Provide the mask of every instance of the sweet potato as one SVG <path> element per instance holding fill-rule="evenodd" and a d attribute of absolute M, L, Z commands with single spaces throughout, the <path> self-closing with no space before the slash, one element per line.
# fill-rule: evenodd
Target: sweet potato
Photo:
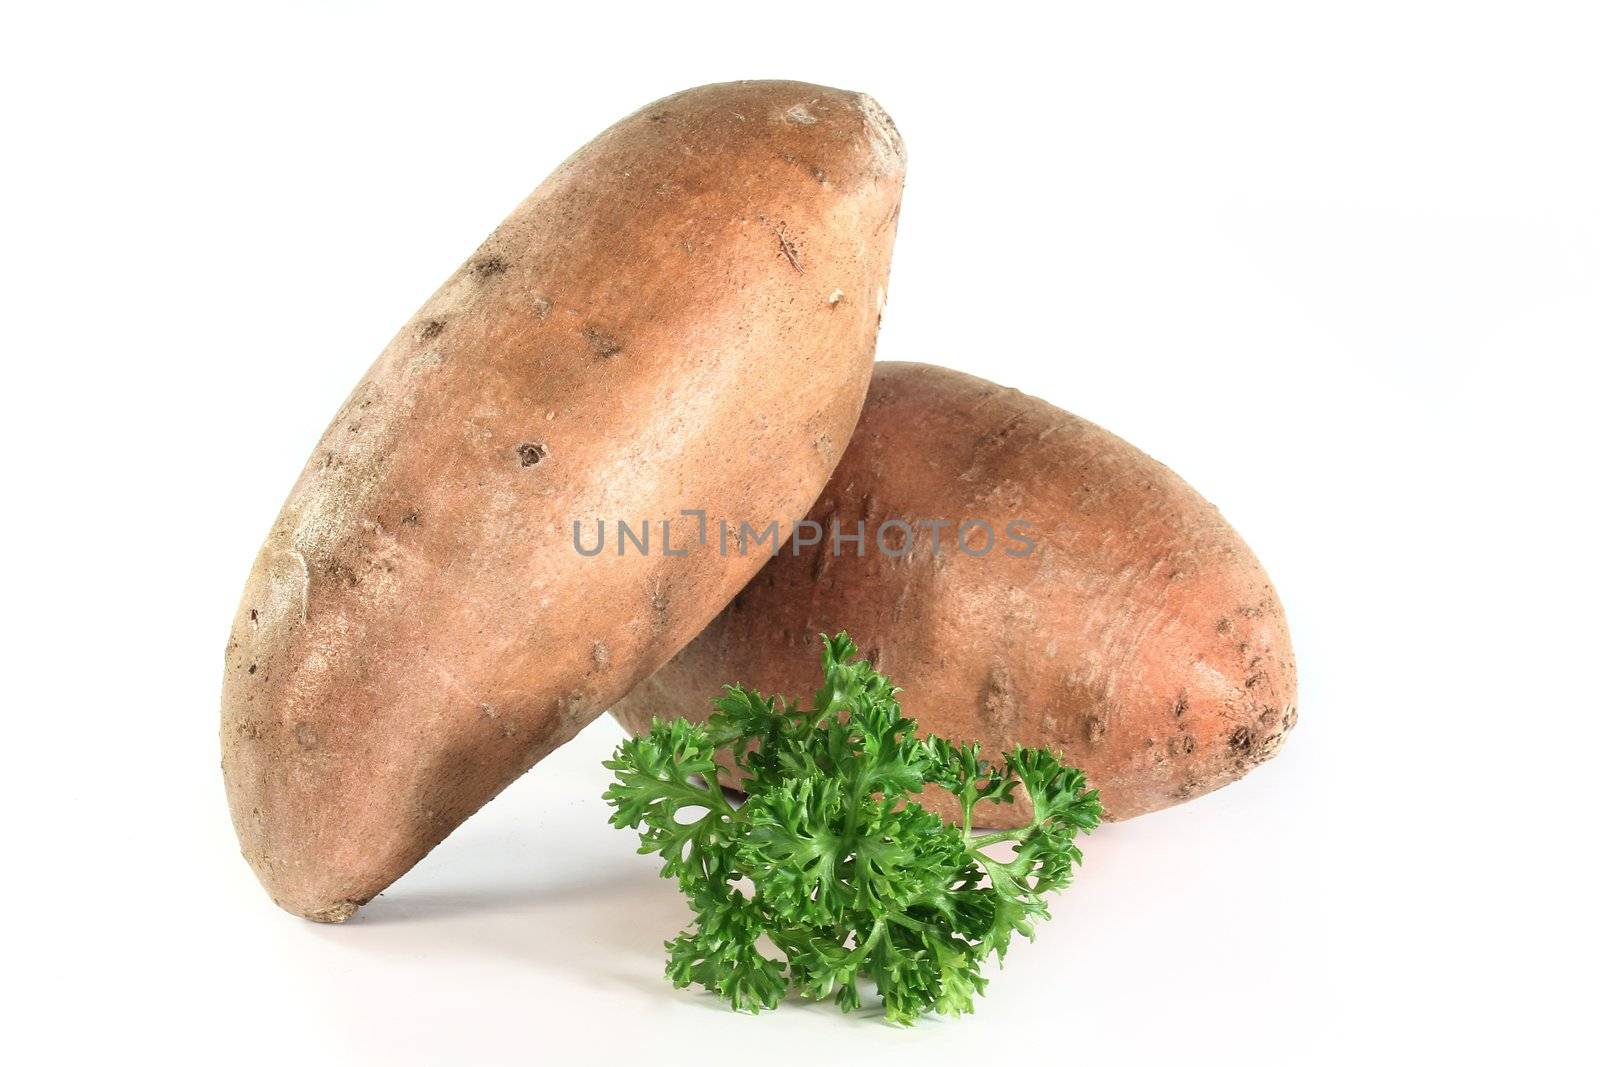
<path fill-rule="evenodd" d="M 406 871 L 458 824 L 678 650 L 750 579 L 762 559 L 708 551 L 578 554 L 573 524 L 661 519 L 691 508 L 751 521 L 802 514 L 820 491 L 854 425 L 868 383 L 903 178 L 903 145 L 883 110 L 860 94 L 792 82 L 745 82 L 701 87 L 662 100 L 621 121 L 569 159 L 502 224 L 390 343 L 338 413 L 300 476 L 253 567 L 227 644 L 221 727 L 225 784 L 243 853 L 278 904 L 308 918 L 339 922 Z"/>
<path fill-rule="evenodd" d="M 1041 401 L 968 375 L 912 363 L 878 364 L 857 431 L 809 518 L 818 525 L 772 560 L 704 632 L 613 709 L 629 730 L 643 730 L 652 716 L 705 715 L 714 684 L 727 681 L 791 696 L 809 693 L 816 672 L 817 634 L 848 630 L 904 692 L 901 700 L 923 730 L 952 739 L 980 741 L 991 759 L 1015 745 L 1052 747 L 1085 771 L 1111 816 L 1125 819 L 1194 797 L 1232 781 L 1274 754 L 1295 722 L 1296 674 L 1283 612 L 1265 571 L 1217 511 L 1170 470 L 1106 431 Z M 979 808 L 984 825 L 1011 826 L 1028 816 L 1026 806 Z M 962 521 L 989 523 L 994 540 L 985 554 L 983 527 L 968 525 L 965 551 L 957 542 Z M 950 797 L 929 795 L 924 800 L 947 817 L 955 813 Z M 910 553 L 897 558 L 906 531 L 892 520 L 913 524 Z M 846 536 L 866 530 L 865 545 L 834 537 L 834 523 Z M 935 554 L 935 519 L 950 520 Z M 883 547 L 875 534 L 888 521 Z"/>

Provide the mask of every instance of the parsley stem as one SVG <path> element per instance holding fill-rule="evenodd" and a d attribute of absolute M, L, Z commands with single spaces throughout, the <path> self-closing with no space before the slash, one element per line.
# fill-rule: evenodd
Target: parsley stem
<path fill-rule="evenodd" d="M 935 929 L 931 924 L 911 918 L 903 913 L 898 912 L 889 915 L 887 920 L 909 929 L 924 931 L 929 931 Z"/>

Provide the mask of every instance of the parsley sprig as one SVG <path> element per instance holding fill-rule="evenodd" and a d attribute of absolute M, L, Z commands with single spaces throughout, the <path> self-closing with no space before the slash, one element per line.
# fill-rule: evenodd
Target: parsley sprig
<path fill-rule="evenodd" d="M 808 999 L 832 998 L 846 1012 L 859 1006 L 863 979 L 875 985 L 888 1021 L 908 1025 L 925 1013 L 965 1014 L 986 985 L 979 968 L 990 953 L 1003 957 L 1014 933 L 1033 938 L 1035 923 L 1049 917 L 1044 895 L 1065 886 L 1082 856 L 1073 839 L 1098 825 L 1102 807 L 1081 774 L 1044 749 L 1015 748 L 997 765 L 980 758 L 979 746 L 917 736 L 915 721 L 903 715 L 891 682 L 862 658 L 846 633 L 823 641 L 823 684 L 808 711 L 738 686 L 728 686 L 704 725 L 675 718 L 621 744 L 606 765 L 616 776 L 604 799 L 616 809 L 611 824 L 640 831 L 640 853 L 660 853 L 663 877 L 675 878 L 695 912 L 695 923 L 668 944 L 667 974 L 676 987 L 702 985 L 744 1012 L 775 1008 L 791 986 Z M 1023 828 L 975 835 L 971 815 L 979 801 L 1013 803 L 1020 788 L 1033 804 L 1033 820 Z M 950 825 L 905 797 L 930 783 L 949 789 L 961 805 L 961 825 Z M 741 772 L 748 799 L 736 808 L 716 783 L 718 752 Z M 762 951 L 763 934 L 782 960 Z M 991 855 L 993 846 L 1009 846 L 1009 855 Z"/>

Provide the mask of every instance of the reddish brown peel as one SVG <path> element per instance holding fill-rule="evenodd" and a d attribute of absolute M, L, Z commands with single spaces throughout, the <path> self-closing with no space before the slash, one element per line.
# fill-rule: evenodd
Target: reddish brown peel
<path fill-rule="evenodd" d="M 717 683 L 737 682 L 770 694 L 805 696 L 815 687 L 818 634 L 847 630 L 904 691 L 901 701 L 923 730 L 955 740 L 978 740 L 992 759 L 1016 744 L 1057 749 L 1100 790 L 1109 817 L 1124 819 L 1171 805 L 1231 782 L 1276 753 L 1295 721 L 1296 674 L 1284 615 L 1268 577 L 1248 548 L 1216 510 L 1168 468 L 1106 431 L 1045 402 L 967 375 L 916 363 L 879 363 L 855 435 L 809 517 L 829 531 L 820 544 L 774 558 L 703 633 L 613 709 L 629 730 L 646 729 L 652 715 L 704 717 Z M 832 523 L 847 532 L 893 520 L 985 520 L 996 530 L 997 544 L 980 558 L 953 547 L 957 527 L 944 528 L 940 554 L 932 553 L 933 528 L 922 525 L 905 559 L 841 542 L 833 551 Z M 996 806 L 977 812 L 981 823 L 1006 827 L 1026 818 L 1028 809 Z M 1038 545 L 1029 555 L 1004 533 L 1007 522 L 1021 518 Z M 948 818 L 956 813 L 948 795 L 923 798 Z M 974 551 L 985 542 L 975 526 L 968 537 Z"/>
<path fill-rule="evenodd" d="M 621 121 L 568 160 L 505 221 L 389 345 L 334 419 L 290 495 L 252 569 L 227 647 L 222 712 L 223 774 L 243 853 L 277 903 L 308 918 L 339 922 L 406 871 L 469 815 L 671 656 L 754 574 L 760 559 L 706 552 L 579 556 L 571 524 L 670 519 L 686 508 L 758 523 L 801 515 L 821 488 L 854 424 L 868 380 L 903 178 L 904 150 L 885 113 L 865 96 L 796 82 L 746 82 L 702 87 L 662 100 Z"/>

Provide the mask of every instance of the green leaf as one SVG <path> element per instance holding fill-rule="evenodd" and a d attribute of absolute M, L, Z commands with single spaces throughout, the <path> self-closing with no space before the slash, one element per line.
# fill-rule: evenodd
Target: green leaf
<path fill-rule="evenodd" d="M 695 983 L 722 996 L 736 1010 L 753 1013 L 777 1007 L 787 989 L 782 965 L 762 955 L 755 944 L 763 928 L 758 908 L 740 894 L 733 893 L 702 912 L 697 926 L 665 944 L 668 951 L 667 976 L 678 989 Z"/>
<path fill-rule="evenodd" d="M 760 897 L 780 921 L 832 922 L 842 916 L 848 887 L 840 877 L 847 841 L 836 828 L 844 800 L 837 780 L 814 776 L 792 780 L 749 799 L 739 813 L 750 825 L 737 857 L 739 867 L 751 880 Z"/>
<path fill-rule="evenodd" d="M 1074 839 L 1099 825 L 1101 806 L 1080 773 L 1046 750 L 1016 748 L 998 765 L 982 759 L 978 746 L 918 735 L 915 721 L 904 716 L 896 689 L 843 634 L 823 638 L 823 682 L 807 710 L 735 685 L 726 687 L 704 726 L 673 719 L 621 744 L 605 765 L 615 776 L 604 797 L 614 809 L 611 824 L 639 832 L 641 852 L 661 854 L 663 877 L 676 878 L 695 912 L 695 923 L 668 944 L 667 975 L 676 986 L 700 985 L 743 1012 L 775 1008 L 789 989 L 816 1000 L 831 997 L 844 1012 L 860 1007 L 863 984 L 875 986 L 887 1021 L 908 1026 L 927 1013 L 968 1014 L 987 985 L 981 967 L 990 955 L 1003 956 L 1015 934 L 1030 938 L 1048 914 L 1045 894 L 1065 886 L 1082 858 Z M 1023 829 L 979 836 L 970 827 L 978 802 L 1012 803 L 1020 794 L 1032 802 L 1033 820 Z M 964 813 L 960 826 L 950 825 L 911 801 L 929 783 L 955 794 Z M 737 810 L 728 802 L 716 780 L 718 754 L 741 773 L 748 800 Z M 762 953 L 763 936 L 781 958 Z"/>
<path fill-rule="evenodd" d="M 704 729 L 679 718 L 666 723 L 656 720 L 648 733 L 625 741 L 604 765 L 615 773 L 616 779 L 603 798 L 616 809 L 610 820 L 613 826 L 640 830 L 640 853 L 660 853 L 663 858 L 662 877 L 676 877 L 687 892 L 702 884 L 727 880 L 732 872 L 724 846 L 738 830 L 733 811 L 718 786 L 712 748 Z"/>

